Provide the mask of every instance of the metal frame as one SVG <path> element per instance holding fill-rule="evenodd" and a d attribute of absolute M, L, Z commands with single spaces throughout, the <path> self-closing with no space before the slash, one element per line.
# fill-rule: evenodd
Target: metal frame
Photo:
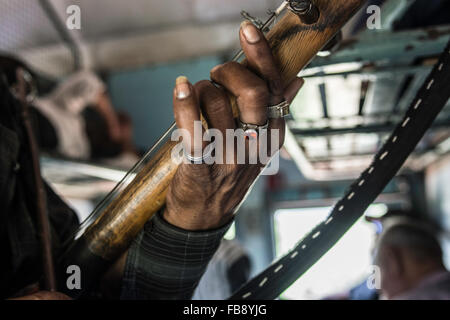
<path fill-rule="evenodd" d="M 81 60 L 81 51 L 76 42 L 72 37 L 68 31 L 64 23 L 60 18 L 57 12 L 51 3 L 47 0 L 39 0 L 39 4 L 58 33 L 63 41 L 68 46 L 73 58 L 74 66 L 74 70 L 80 69 L 82 61 Z"/>
<path fill-rule="evenodd" d="M 287 122 L 289 128 L 286 143 L 286 147 L 294 160 L 307 179 L 323 181 L 339 180 L 354 177 L 354 173 L 348 172 L 335 172 L 317 169 L 299 144 L 301 139 L 307 137 L 323 137 L 327 139 L 331 136 L 347 134 L 358 134 L 375 133 L 379 135 L 379 141 L 382 141 L 383 135 L 391 131 L 402 113 L 412 101 L 418 89 L 422 84 L 433 63 L 413 64 L 419 58 L 425 59 L 439 55 L 445 46 L 450 36 L 450 26 L 442 26 L 424 29 L 395 32 L 390 30 L 393 21 L 408 8 L 415 1 L 407 0 L 386 2 L 383 8 L 385 16 L 387 9 L 389 17 L 384 26 L 388 30 L 365 32 L 360 33 L 358 38 L 344 42 L 336 52 L 329 56 L 323 57 L 318 56 L 307 69 L 300 73 L 302 77 L 324 80 L 330 77 L 340 77 L 357 76 L 361 78 L 361 96 L 358 116 L 360 125 L 340 128 L 323 127 L 324 120 L 332 121 L 336 119 L 329 116 L 326 92 L 326 86 L 324 82 L 318 85 L 324 117 L 320 120 L 322 127 L 318 127 L 315 121 L 301 120 L 297 123 L 295 119 Z M 378 79 L 404 79 L 397 84 L 390 97 L 384 96 L 382 98 L 392 101 L 392 105 L 387 108 L 386 112 L 373 113 L 367 112 L 368 95 L 372 94 Z M 450 119 L 448 115 L 438 120 L 432 130 L 450 128 Z M 342 72 L 331 71 L 336 65 L 349 63 L 348 68 Z M 298 127 L 300 123 L 304 123 L 307 128 Z M 434 151 L 427 151 L 428 158 L 432 158 L 429 154 Z M 411 161 L 412 165 L 418 162 Z M 329 142 L 326 147 L 330 148 Z"/>
<path fill-rule="evenodd" d="M 309 67 L 323 67 L 329 65 L 343 63 L 358 62 L 385 63 L 387 59 L 393 63 L 401 61 L 408 61 L 417 57 L 432 56 L 438 55 L 444 49 L 450 35 L 450 26 L 441 26 L 422 29 L 395 32 L 389 31 L 380 31 L 368 33 L 364 33 L 357 39 L 348 40 L 343 42 L 338 50 L 331 55 L 324 57 L 318 57 L 313 60 Z"/>

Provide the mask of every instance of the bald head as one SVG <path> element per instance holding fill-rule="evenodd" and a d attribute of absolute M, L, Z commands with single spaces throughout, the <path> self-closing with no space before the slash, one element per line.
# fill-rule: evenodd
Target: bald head
<path fill-rule="evenodd" d="M 442 250 L 438 240 L 432 228 L 425 224 L 403 218 L 393 218 L 384 222 L 383 225 L 384 230 L 379 239 L 378 244 L 378 251 L 385 246 L 395 247 L 407 251 L 411 258 L 418 261 L 429 260 L 429 259 L 442 262 Z"/>
<path fill-rule="evenodd" d="M 382 292 L 389 298 L 399 295 L 413 288 L 425 277 L 430 274 L 439 270 L 445 270 L 443 264 L 441 247 L 433 229 L 421 222 L 412 221 L 404 218 L 392 218 L 383 222 L 383 226 L 384 230 L 380 236 L 377 246 L 376 262 L 380 268 L 382 277 L 381 282 Z"/>

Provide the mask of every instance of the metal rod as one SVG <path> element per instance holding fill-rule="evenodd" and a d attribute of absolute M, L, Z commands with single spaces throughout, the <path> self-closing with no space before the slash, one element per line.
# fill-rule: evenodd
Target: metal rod
<path fill-rule="evenodd" d="M 50 291 L 56 291 L 56 280 L 50 234 L 50 226 L 48 217 L 46 191 L 41 177 L 38 154 L 38 147 L 35 139 L 30 120 L 28 110 L 28 104 L 26 90 L 26 86 L 23 69 L 20 68 L 16 70 L 16 75 L 19 86 L 18 87 L 18 91 L 22 109 L 21 111 L 21 115 L 26 135 L 29 145 L 31 160 L 33 168 L 33 174 L 36 197 L 36 204 L 38 232 L 41 248 L 42 262 L 44 289 Z"/>
<path fill-rule="evenodd" d="M 301 129 L 291 128 L 292 133 L 300 138 L 320 136 L 329 136 L 346 134 L 377 133 L 388 133 L 396 126 L 392 125 L 386 125 L 382 124 L 380 125 L 373 125 L 352 127 L 342 128 L 328 128 L 306 129 Z M 432 129 L 443 128 L 448 128 L 450 125 L 450 119 L 443 120 L 439 120 L 433 124 Z"/>
<path fill-rule="evenodd" d="M 74 69 L 77 70 L 81 67 L 81 57 L 80 50 L 68 31 L 64 24 L 61 20 L 52 4 L 47 1 L 49 0 L 38 0 L 42 8 L 60 36 L 63 41 L 67 43 L 69 47 L 73 57 L 74 63 Z"/>
<path fill-rule="evenodd" d="M 271 14 L 267 20 L 259 29 L 262 31 L 268 29 L 269 29 L 270 26 L 279 15 L 286 9 L 289 2 L 290 1 L 284 1 L 275 11 L 271 13 Z M 243 55 L 244 53 L 242 49 L 232 58 L 232 61 L 239 61 Z"/>
<path fill-rule="evenodd" d="M 318 87 L 319 87 L 320 96 L 321 100 L 323 113 L 323 117 L 327 119 L 329 118 L 328 107 L 326 91 L 326 85 L 325 83 L 321 83 Z"/>

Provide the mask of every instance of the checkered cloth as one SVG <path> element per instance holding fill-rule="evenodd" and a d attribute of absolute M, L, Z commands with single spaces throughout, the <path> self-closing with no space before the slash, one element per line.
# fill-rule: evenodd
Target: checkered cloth
<path fill-rule="evenodd" d="M 181 230 L 167 223 L 159 212 L 146 225 L 144 229 L 132 244 L 129 250 L 122 283 L 121 299 L 190 299 L 210 260 L 219 246 L 224 235 L 232 223 L 231 220 L 227 225 L 215 230 L 197 232 Z"/>

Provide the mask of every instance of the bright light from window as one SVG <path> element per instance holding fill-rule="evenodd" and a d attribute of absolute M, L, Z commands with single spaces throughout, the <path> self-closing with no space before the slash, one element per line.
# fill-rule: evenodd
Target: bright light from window
<path fill-rule="evenodd" d="M 332 295 L 346 292 L 365 279 L 369 274 L 372 261 L 371 255 L 375 238 L 375 226 L 361 217 L 337 244 L 297 281 L 282 294 L 281 298 L 301 300 L 308 299 L 322 299 Z M 330 212 L 330 206 L 329 207 L 315 208 L 280 210 L 276 211 L 274 221 L 277 257 L 281 256 L 294 247 L 298 240 L 303 237 L 315 226 L 325 220 Z M 372 216 L 377 216 L 386 211 L 386 205 L 380 204 L 369 207 L 366 214 Z"/>
<path fill-rule="evenodd" d="M 228 240 L 233 240 L 235 238 L 236 234 L 235 222 L 233 222 L 226 234 L 224 236 L 225 239 Z"/>

